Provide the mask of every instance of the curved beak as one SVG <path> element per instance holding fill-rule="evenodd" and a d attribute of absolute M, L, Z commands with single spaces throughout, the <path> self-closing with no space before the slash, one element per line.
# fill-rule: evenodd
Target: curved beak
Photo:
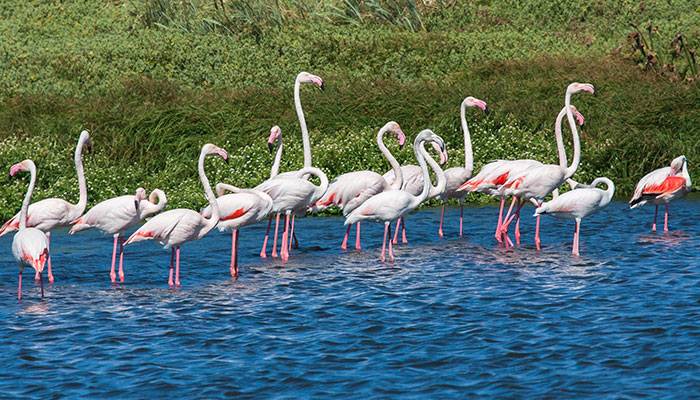
<path fill-rule="evenodd" d="M 491 113 L 491 109 L 487 106 L 486 106 L 483 111 L 484 111 L 485 114 L 488 115 Z"/>
<path fill-rule="evenodd" d="M 272 143 L 268 142 L 267 145 L 269 151 L 271 154 L 274 150 L 274 145 Z"/>
<path fill-rule="evenodd" d="M 325 89 L 325 82 L 322 82 L 320 86 L 319 87 L 323 92 Z"/>

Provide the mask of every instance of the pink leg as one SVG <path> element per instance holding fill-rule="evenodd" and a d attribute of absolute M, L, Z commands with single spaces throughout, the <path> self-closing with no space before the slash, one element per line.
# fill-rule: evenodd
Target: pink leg
<path fill-rule="evenodd" d="M 177 246 L 175 252 L 176 256 L 175 273 L 175 285 L 179 287 L 181 285 L 179 277 L 180 277 L 180 246 Z"/>
<path fill-rule="evenodd" d="M 237 278 L 238 274 L 237 255 L 238 229 L 234 229 L 232 232 L 231 249 L 230 273 L 232 277 Z"/>
<path fill-rule="evenodd" d="M 52 266 L 50 248 L 51 237 L 51 233 L 47 231 L 46 235 L 48 240 L 47 247 L 49 249 L 48 262 L 48 280 L 50 284 L 54 283 L 54 277 L 52 273 Z"/>
<path fill-rule="evenodd" d="M 505 201 L 505 197 L 501 197 L 499 211 L 499 215 L 496 229 L 495 233 L 495 237 L 498 242 L 501 242 L 502 239 L 501 236 L 500 228 L 502 224 L 503 218 L 503 214 Z"/>
<path fill-rule="evenodd" d="M 521 242 L 520 241 L 520 227 L 519 229 L 520 218 L 517 218 L 516 221 L 515 229 L 515 233 L 516 245 L 518 245 L 519 246 Z"/>
<path fill-rule="evenodd" d="M 506 247 L 514 245 L 508 236 L 508 228 L 511 222 L 516 218 L 520 219 L 520 212 L 525 203 L 525 202 L 518 199 L 518 206 L 514 214 L 506 217 L 501 228 L 506 243 Z M 510 209 L 509 212 L 510 214 Z"/>
<path fill-rule="evenodd" d="M 668 232 L 669 231 L 668 226 L 669 212 L 669 208 L 668 204 L 665 204 L 665 208 L 664 227 L 664 232 Z"/>
<path fill-rule="evenodd" d="M 445 207 L 444 204 L 443 204 L 441 208 L 440 219 L 439 224 L 438 235 L 441 239 L 444 236 L 443 231 L 443 224 Z"/>
<path fill-rule="evenodd" d="M 115 234 L 114 236 L 113 234 L 114 241 L 113 246 L 113 250 L 111 266 L 110 275 L 111 282 L 114 283 L 116 282 L 116 275 L 115 268 L 116 258 L 117 246 L 119 234 Z M 37 276 L 38 278 L 38 274 L 37 272 Z"/>
<path fill-rule="evenodd" d="M 22 296 L 22 271 L 20 271 L 18 277 L 18 301 L 20 301 Z"/>
<path fill-rule="evenodd" d="M 280 256 L 283 261 L 287 261 L 289 257 L 288 247 L 290 222 L 290 214 L 285 214 L 285 228 L 282 237 L 282 241 L 280 253 Z"/>
<path fill-rule="evenodd" d="M 171 254 L 169 268 L 169 275 L 168 284 L 171 288 L 172 287 L 174 286 L 173 277 L 174 258 L 175 250 L 174 248 L 171 248 Z"/>
<path fill-rule="evenodd" d="M 277 213 L 276 215 L 275 228 L 273 242 L 273 247 L 271 255 L 274 258 L 276 258 L 278 254 L 277 253 L 277 247 L 278 229 L 280 217 L 280 213 Z"/>
<path fill-rule="evenodd" d="M 576 256 L 580 255 L 579 254 L 579 249 L 580 229 L 580 219 L 577 218 L 575 228 L 574 241 L 572 250 L 572 254 Z"/>
<path fill-rule="evenodd" d="M 656 205 L 655 208 L 654 220 L 652 226 L 652 232 L 656 232 L 656 225 L 658 210 L 658 205 Z"/>
<path fill-rule="evenodd" d="M 463 235 L 463 205 L 461 201 L 460 202 L 460 212 L 459 231 L 459 236 L 462 237 Z"/>
<path fill-rule="evenodd" d="M 360 226 L 360 222 L 357 222 L 356 225 L 356 238 L 355 249 L 357 250 L 361 250 L 361 243 Z"/>
<path fill-rule="evenodd" d="M 124 243 L 125 239 L 121 238 L 119 240 L 120 247 L 119 268 L 119 274 L 120 282 L 124 282 L 125 275 L 124 272 L 123 268 L 124 248 Z"/>
<path fill-rule="evenodd" d="M 400 216 L 397 220 L 396 224 L 395 229 L 393 240 L 393 244 L 398 244 L 398 240 L 399 232 L 401 225 L 402 219 Z"/>
<path fill-rule="evenodd" d="M 389 234 L 390 222 L 385 222 L 384 235 L 382 249 L 380 260 L 385 263 L 385 256 L 387 244 L 387 237 L 389 237 L 389 243 L 391 243 L 391 238 Z"/>
<path fill-rule="evenodd" d="M 350 231 L 351 229 L 351 225 L 348 225 L 345 233 L 344 238 L 341 244 L 341 248 L 342 250 L 346 250 L 347 248 L 347 244 L 349 236 Z"/>
<path fill-rule="evenodd" d="M 291 229 L 290 234 L 288 240 L 288 250 L 290 250 L 292 249 L 293 239 L 295 235 L 294 231 L 295 219 L 295 215 L 291 215 L 291 225 L 290 223 Z"/>
<path fill-rule="evenodd" d="M 535 240 L 536 248 L 537 250 L 541 250 L 540 228 L 540 215 L 537 215 L 536 220 Z M 542 203 L 540 203 L 542 202 L 538 203 L 538 207 L 540 207 Z"/>
<path fill-rule="evenodd" d="M 496 237 L 497 240 L 500 244 L 503 240 L 504 236 L 507 237 L 507 235 L 503 232 L 506 231 L 507 233 L 507 225 L 517 199 L 514 197 L 508 210 L 504 218 L 500 221 Z M 505 230 L 504 228 L 505 225 Z"/>
<path fill-rule="evenodd" d="M 266 251 L 269 234 L 273 217 L 271 215 L 268 220 L 268 225 L 266 231 L 262 248 L 260 253 L 260 257 L 262 258 L 266 258 Z"/>
<path fill-rule="evenodd" d="M 394 260 L 393 246 L 392 242 L 389 242 L 388 246 L 389 260 L 391 262 L 395 261 Z M 404 222 L 404 227 L 405 225 L 405 220 Z"/>
<path fill-rule="evenodd" d="M 406 221 L 404 216 L 402 223 L 402 244 L 406 244 L 408 243 L 406 235 Z M 391 245 L 390 247 L 390 253 L 391 251 Z"/>

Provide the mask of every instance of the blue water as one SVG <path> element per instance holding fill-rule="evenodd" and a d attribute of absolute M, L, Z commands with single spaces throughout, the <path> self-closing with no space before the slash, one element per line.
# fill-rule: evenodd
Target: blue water
<path fill-rule="evenodd" d="M 618 202 L 583 222 L 580 259 L 569 256 L 572 222 L 544 218 L 542 252 L 532 247 L 533 220 L 530 207 L 523 227 L 525 246 L 515 250 L 500 249 L 491 237 L 497 211 L 493 206 L 466 209 L 465 239 L 456 239 L 456 209 L 450 209 L 446 239 L 440 241 L 435 234 L 438 209 L 423 210 L 409 218 L 409 246 L 398 249 L 395 265 L 378 262 L 382 225 L 364 224 L 362 253 L 337 249 L 343 232 L 341 218 L 306 218 L 298 222 L 301 247 L 287 264 L 257 258 L 264 225 L 249 228 L 241 232 L 241 277 L 235 282 L 228 277 L 229 237 L 217 232 L 182 248 L 182 289 L 172 290 L 166 286 L 169 254 L 151 242 L 128 247 L 125 285 L 110 285 L 108 275 L 112 239 L 90 231 L 71 238 L 61 231 L 52 237 L 56 281 L 42 301 L 29 273 L 22 302 L 16 302 L 16 267 L 10 255 L 11 237 L 0 238 L 0 322 L 0 393 L 5 397 L 147 397 L 216 398 L 228 396 L 271 398 L 573 398 L 683 398 L 700 396 L 700 311 L 699 202 L 679 201 L 672 205 L 672 234 L 651 234 L 648 228 L 653 208 L 630 211 Z"/>

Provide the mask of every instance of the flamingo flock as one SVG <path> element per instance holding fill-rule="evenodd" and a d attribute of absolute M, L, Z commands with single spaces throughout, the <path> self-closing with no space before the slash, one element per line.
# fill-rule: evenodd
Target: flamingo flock
<path fill-rule="evenodd" d="M 168 199 L 162 190 L 154 188 L 148 196 L 145 188 L 138 188 L 131 194 L 102 201 L 87 211 L 87 186 L 82 162 L 84 149 L 89 151 L 92 145 L 89 133 L 82 130 L 75 149 L 75 167 L 78 179 L 79 200 L 76 205 L 55 197 L 31 203 L 37 172 L 33 160 L 26 160 L 11 166 L 10 176 L 29 171 L 30 180 L 20 211 L 0 228 L 0 236 L 16 230 L 11 250 L 19 265 L 18 300 L 22 295 L 22 272 L 27 265 L 34 270 L 43 298 L 43 269 L 47 267 L 49 284 L 54 282 L 50 248 L 51 230 L 69 226 L 71 236 L 92 227 L 114 237 L 109 277 L 113 283 L 124 282 L 124 247 L 151 239 L 170 251 L 168 283 L 171 287 L 180 286 L 180 249 L 186 243 L 200 239 L 213 229 L 231 233 L 230 276 L 238 278 L 238 245 L 240 229 L 267 220 L 267 227 L 259 257 L 267 258 L 273 218 L 275 222 L 270 255 L 287 261 L 298 242 L 294 228 L 296 218 L 333 207 L 338 208 L 345 218 L 345 232 L 340 248 L 347 250 L 351 227 L 355 227 L 355 250 L 361 250 L 361 222 L 376 221 L 385 224 L 380 261 L 394 262 L 393 246 L 406 242 L 406 216 L 428 200 L 434 198 L 442 201 L 437 233 L 440 238 L 444 237 L 445 201 L 456 200 L 459 205 L 459 236 L 463 235 L 464 219 L 463 200 L 470 193 L 483 193 L 500 199 L 499 213 L 494 233 L 495 240 L 505 248 L 521 244 L 520 221 L 522 208 L 529 202 L 535 206 L 535 247 L 541 249 L 540 216 L 548 215 L 576 221 L 571 254 L 580 254 L 580 227 L 582 219 L 608 205 L 614 196 L 615 184 L 606 177 L 595 178 L 588 186 L 572 179 L 580 164 L 582 151 L 578 128 L 586 120 L 572 102 L 572 96 L 581 93 L 595 94 L 594 86 L 586 83 L 572 83 L 566 88 L 563 107 L 555 120 L 554 134 L 557 145 L 558 164 L 547 164 L 531 159 L 499 160 L 488 162 L 474 175 L 474 158 L 466 111 L 473 107 L 487 114 L 489 110 L 485 101 L 470 96 L 461 101 L 460 119 L 464 142 L 464 165 L 442 170 L 448 156 L 445 141 L 430 129 L 424 129 L 415 136 L 412 146 L 417 164 L 400 165 L 383 140 L 388 133 L 403 147 L 407 137 L 397 122 L 389 121 L 377 132 L 376 143 L 391 169 L 384 174 L 369 170 L 347 172 L 330 181 L 323 171 L 312 164 L 311 142 L 301 103 L 301 88 L 305 83 L 324 89 L 321 77 L 302 71 L 296 78 L 294 86 L 294 103 L 302 134 L 304 161 L 302 169 L 279 172 L 283 150 L 282 131 L 279 126 L 272 127 L 267 142 L 270 152 L 276 152 L 269 179 L 252 188 L 241 188 L 229 183 L 216 183 L 214 192 L 204 169 L 209 156 L 228 162 L 228 151 L 213 144 L 205 144 L 201 149 L 197 165 L 199 178 L 208 205 L 198 211 L 185 208 L 166 210 Z M 649 203 L 656 205 L 652 231 L 656 231 L 658 205 L 665 205 L 664 231 L 668 231 L 669 202 L 685 195 L 692 189 L 685 155 L 672 160 L 670 166 L 652 171 L 640 180 L 630 201 L 630 209 Z M 562 131 L 565 119 L 572 136 L 573 152 L 571 164 L 568 163 Z M 126 238 L 126 232 L 145 220 L 147 221 Z M 560 195 L 559 187 L 568 182 L 570 190 Z M 514 222 L 515 242 L 510 238 L 509 229 Z M 504 215 L 506 201 L 510 197 L 512 202 Z M 311 182 L 312 177 L 318 178 L 318 185 Z M 427 143 L 437 159 L 426 148 Z"/>

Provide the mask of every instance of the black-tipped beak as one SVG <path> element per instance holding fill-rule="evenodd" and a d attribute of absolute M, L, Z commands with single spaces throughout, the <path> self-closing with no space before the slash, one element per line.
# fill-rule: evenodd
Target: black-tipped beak
<path fill-rule="evenodd" d="M 402 150 L 404 147 L 405 143 L 402 143 L 399 145 L 399 149 Z"/>
<path fill-rule="evenodd" d="M 325 82 L 324 82 L 318 87 L 323 91 L 325 90 Z"/>
<path fill-rule="evenodd" d="M 225 163 L 228 164 L 229 164 L 229 157 L 225 157 L 227 158 L 224 158 Z"/>
<path fill-rule="evenodd" d="M 274 149 L 274 145 L 272 143 L 268 143 L 268 149 L 270 153 L 272 153 Z"/>
<path fill-rule="evenodd" d="M 485 107 L 484 111 L 485 115 L 489 115 L 491 113 L 491 109 L 487 106 L 488 107 Z"/>
<path fill-rule="evenodd" d="M 138 211 L 139 209 L 139 200 L 137 199 L 134 200 L 135 210 Z"/>

